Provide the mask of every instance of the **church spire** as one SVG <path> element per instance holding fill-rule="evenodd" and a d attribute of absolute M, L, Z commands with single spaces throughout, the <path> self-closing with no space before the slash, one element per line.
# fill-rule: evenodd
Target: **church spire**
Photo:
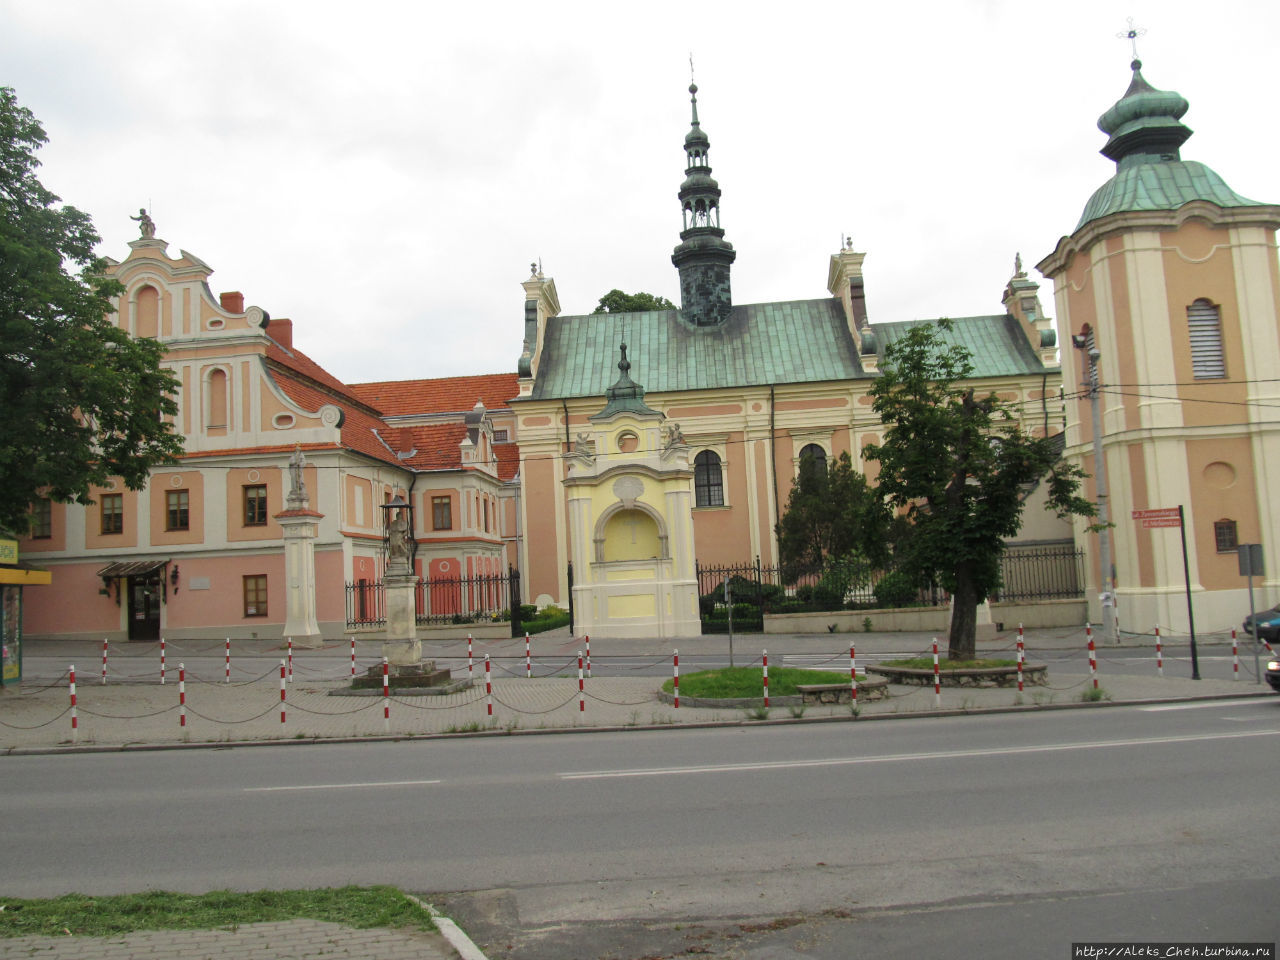
<path fill-rule="evenodd" d="M 1141 72 L 1142 62 L 1136 58 L 1129 64 L 1133 73 L 1130 85 L 1124 96 L 1099 118 L 1098 127 L 1110 137 L 1101 152 L 1121 169 L 1133 164 L 1180 160 L 1179 149 L 1193 132 L 1179 121 L 1189 107 L 1188 101 L 1176 92 L 1157 90 L 1146 81 Z"/>
<path fill-rule="evenodd" d="M 691 83 L 691 129 L 685 137 L 686 175 L 678 194 L 682 211 L 681 243 L 673 250 L 672 261 L 679 271 L 681 292 L 681 313 L 686 320 L 698 326 L 718 325 L 728 319 L 732 308 L 730 284 L 730 267 L 736 256 L 733 246 L 724 239 L 724 231 L 720 225 L 720 188 L 710 174 L 709 156 L 709 139 L 700 126 L 696 101 L 697 85 Z"/>

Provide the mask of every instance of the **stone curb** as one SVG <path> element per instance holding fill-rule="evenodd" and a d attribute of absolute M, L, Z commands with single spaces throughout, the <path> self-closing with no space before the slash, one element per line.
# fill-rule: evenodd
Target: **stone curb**
<path fill-rule="evenodd" d="M 449 918 L 443 915 L 432 905 L 406 892 L 405 897 L 428 913 L 441 934 L 458 954 L 462 960 L 489 960 L 486 956 L 457 924 Z"/>

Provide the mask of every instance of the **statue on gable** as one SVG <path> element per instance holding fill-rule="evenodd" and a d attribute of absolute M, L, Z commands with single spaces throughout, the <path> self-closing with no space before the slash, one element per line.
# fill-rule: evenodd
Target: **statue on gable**
<path fill-rule="evenodd" d="M 594 458 L 594 452 L 591 447 L 587 434 L 579 432 L 577 435 L 573 451 L 575 455 L 590 458 Z"/>
<path fill-rule="evenodd" d="M 155 225 L 145 208 L 139 208 L 139 216 L 131 216 L 130 219 L 139 223 L 140 233 L 142 239 L 152 239 L 155 237 L 156 229 Z"/>
<path fill-rule="evenodd" d="M 683 445 L 686 443 L 680 424 L 673 422 L 665 426 L 666 439 L 665 446 L 669 449 L 675 446 Z"/>

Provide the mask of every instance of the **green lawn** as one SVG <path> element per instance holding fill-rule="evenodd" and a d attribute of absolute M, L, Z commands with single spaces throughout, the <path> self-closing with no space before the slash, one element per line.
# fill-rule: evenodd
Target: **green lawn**
<path fill-rule="evenodd" d="M 304 918 L 338 923 L 355 928 L 388 927 L 435 929 L 428 914 L 392 886 L 358 887 L 350 886 L 342 888 L 238 893 L 224 890 L 198 895 L 158 891 L 125 895 L 95 897 L 73 894 L 51 899 L 19 899 L 0 896 L 0 937 L 81 935 L 86 936 L 109 936 L 142 930 L 227 928 L 251 923 Z"/>
<path fill-rule="evenodd" d="M 694 672 L 680 677 L 680 694 L 686 697 L 722 699 L 761 697 L 763 692 L 761 666 L 751 666 Z M 849 672 L 822 671 L 785 667 L 770 668 L 769 677 L 770 696 L 796 695 L 796 684 L 850 683 Z M 671 694 L 674 688 L 673 679 L 668 679 L 662 689 Z M 859 681 L 867 679 L 859 673 Z"/>

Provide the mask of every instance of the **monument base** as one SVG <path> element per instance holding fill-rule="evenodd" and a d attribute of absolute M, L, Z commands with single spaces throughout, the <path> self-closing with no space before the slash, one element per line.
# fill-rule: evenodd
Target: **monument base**
<path fill-rule="evenodd" d="M 387 680 L 389 688 L 419 688 L 448 686 L 453 682 L 450 669 L 446 668 L 437 669 L 434 660 L 420 660 L 410 664 L 388 664 Z M 354 689 L 380 688 L 383 683 L 383 666 L 379 663 L 368 668 L 365 676 L 354 678 L 351 685 Z"/>

